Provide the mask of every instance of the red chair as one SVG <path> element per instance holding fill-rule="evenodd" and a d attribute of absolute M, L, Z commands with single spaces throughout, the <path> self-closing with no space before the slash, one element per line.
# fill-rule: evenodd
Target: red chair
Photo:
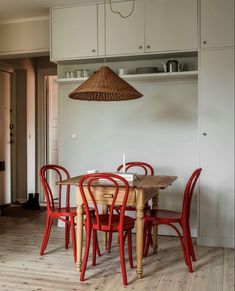
<path fill-rule="evenodd" d="M 69 241 L 69 234 L 71 229 L 72 244 L 74 257 L 74 261 L 76 262 L 76 248 L 75 229 L 75 225 L 76 207 L 70 207 L 70 185 L 66 185 L 66 194 L 65 207 L 61 207 L 62 189 L 62 185 L 58 185 L 58 193 L 52 193 L 52 192 L 48 178 L 48 173 L 54 173 L 58 178 L 57 183 L 65 179 L 69 179 L 70 176 L 67 170 L 61 166 L 52 164 L 43 166 L 40 170 L 40 179 L 44 190 L 47 206 L 46 228 L 45 229 L 42 243 L 40 253 L 40 255 L 43 255 L 48 243 L 49 238 L 53 221 L 53 219 L 59 219 L 65 223 L 65 248 L 68 249 Z M 98 244 L 97 246 L 97 251 L 99 254 Z M 94 214 L 94 210 L 89 210 Z"/>
<path fill-rule="evenodd" d="M 188 267 L 189 272 L 193 272 L 191 259 L 191 257 L 193 261 L 196 261 L 195 253 L 193 247 L 191 235 L 189 222 L 190 218 L 190 210 L 192 197 L 195 186 L 198 179 L 202 170 L 201 168 L 195 170 L 189 179 L 187 183 L 185 188 L 183 201 L 182 212 L 173 211 L 169 210 L 164 210 L 158 209 L 156 210 L 150 209 L 145 212 L 145 229 L 147 233 L 145 233 L 146 241 L 145 245 L 144 256 L 147 256 L 150 243 L 151 239 L 151 229 L 153 225 L 158 225 L 162 224 L 167 225 L 173 228 L 176 232 L 180 240 L 184 255 L 185 261 Z M 178 228 L 175 224 L 178 224 Z"/>
<path fill-rule="evenodd" d="M 128 241 L 128 252 L 130 264 L 130 267 L 133 268 L 132 249 L 132 240 L 131 231 L 134 227 L 135 220 L 131 217 L 125 215 L 126 205 L 129 193 L 129 184 L 125 179 L 115 174 L 105 173 L 99 173 L 95 174 L 89 174 L 84 176 L 80 181 L 79 187 L 84 206 L 86 217 L 85 221 L 86 237 L 86 243 L 84 257 L 82 265 L 82 269 L 80 277 L 80 281 L 84 281 L 85 274 L 89 252 L 91 238 L 91 234 L 93 234 L 93 244 L 92 265 L 96 265 L 96 253 L 97 235 L 97 231 L 110 232 L 114 232 L 118 233 L 119 237 L 120 258 L 123 281 L 123 285 L 127 285 L 127 279 L 124 254 L 124 248 L 125 238 L 127 235 Z M 97 204 L 93 192 L 94 188 L 92 188 L 93 183 L 104 183 L 99 181 L 99 179 L 105 179 L 110 187 L 110 210 L 108 214 L 99 214 Z M 123 200 L 120 212 L 120 214 L 114 214 L 114 206 L 121 187 L 124 191 Z M 91 200 L 95 210 L 95 216 L 90 215 L 87 198 Z"/>
<path fill-rule="evenodd" d="M 144 173 L 142 174 L 147 175 L 154 175 L 154 170 L 152 166 L 147 163 L 143 162 L 127 162 L 126 165 L 126 171 L 127 173 L 129 169 L 138 168 L 142 169 Z M 121 164 L 117 169 L 117 171 L 121 171 L 123 167 L 123 164 Z"/>
<path fill-rule="evenodd" d="M 143 175 L 149 175 L 153 176 L 154 174 L 154 170 L 152 166 L 147 163 L 143 162 L 127 162 L 126 165 L 126 172 L 131 169 L 133 170 L 135 168 L 139 169 L 143 171 Z M 131 211 L 136 211 L 136 208 L 132 206 L 128 206 L 127 208 L 126 206 L 126 210 Z M 117 171 L 121 171 L 123 167 L 123 164 L 121 164 L 117 169 Z M 146 202 L 144 211 L 145 210 L 150 208 L 148 204 Z M 114 208 L 117 210 L 120 208 L 116 207 Z"/>
<path fill-rule="evenodd" d="M 145 175 L 154 175 L 154 170 L 152 166 L 147 163 L 143 162 L 129 162 L 127 163 L 126 164 L 126 172 L 131 169 L 138 169 L 142 170 L 144 176 Z M 109 254 L 111 250 L 112 238 L 112 233 L 109 233 L 108 243 L 107 250 Z M 127 206 L 126 209 L 128 211 L 136 211 L 136 207 L 132 206 Z M 144 211 L 146 211 L 148 209 L 150 209 L 150 207 L 147 202 L 145 205 Z M 117 206 L 113 209 L 115 209 L 118 214 L 120 212 L 120 208 L 121 207 Z M 117 169 L 117 171 L 121 171 L 123 167 L 123 164 L 121 164 Z"/>

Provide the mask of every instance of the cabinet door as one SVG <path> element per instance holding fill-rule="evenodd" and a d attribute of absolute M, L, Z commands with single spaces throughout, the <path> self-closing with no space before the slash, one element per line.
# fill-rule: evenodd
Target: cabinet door
<path fill-rule="evenodd" d="M 199 236 L 203 238 L 208 237 L 213 245 L 212 238 L 221 238 L 220 245 L 226 244 L 226 237 L 229 244 L 229 239 L 233 238 L 234 222 L 234 124 L 234 49 L 228 48 L 219 50 L 205 51 L 201 51 L 201 61 L 200 84 L 199 118 L 201 130 L 200 135 L 200 162 L 203 169 L 200 182 L 200 203 L 199 201 L 200 227 Z"/>
<path fill-rule="evenodd" d="M 22 22 L 2 23 L 0 26 L 0 34 L 1 38 L 0 45 L 0 55 L 7 56 L 7 55 L 27 54 L 32 53 L 49 52 L 49 19 L 42 19 L 40 20 L 35 20 Z"/>
<path fill-rule="evenodd" d="M 78 58 L 87 57 L 97 56 L 97 5 L 90 5 L 88 6 L 71 7 L 63 8 L 58 8 L 52 9 L 51 14 L 51 60 L 66 60 Z"/>
<path fill-rule="evenodd" d="M 144 0 L 136 0 L 134 3 L 134 7 L 133 14 L 129 17 L 123 18 L 118 14 L 111 11 L 110 3 L 106 4 L 106 47 L 107 55 L 119 55 L 138 54 L 144 52 Z M 100 3 L 99 8 L 99 31 L 99 55 L 104 55 L 104 5 Z M 124 16 L 128 15 L 131 11 L 133 6 L 133 1 L 126 1 L 124 2 L 112 2 L 112 10 L 120 12 Z"/>
<path fill-rule="evenodd" d="M 172 50 L 176 51 L 181 50 L 197 50 L 197 0 L 145 0 L 145 7 L 146 32 L 145 36 L 146 42 L 145 52 L 162 51 L 168 51 Z"/>
<path fill-rule="evenodd" d="M 234 46 L 234 0 L 201 0 L 201 47 L 204 48 L 221 47 L 230 46 Z"/>

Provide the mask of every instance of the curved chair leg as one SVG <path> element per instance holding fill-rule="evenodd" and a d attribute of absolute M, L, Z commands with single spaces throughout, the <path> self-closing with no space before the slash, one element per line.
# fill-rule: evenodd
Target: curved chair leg
<path fill-rule="evenodd" d="M 165 224 L 173 228 L 176 232 L 181 243 L 182 250 L 183 252 L 186 265 L 188 265 L 188 261 L 186 253 L 185 245 L 184 240 L 180 232 L 177 227 L 172 224 L 168 223 L 170 224 Z M 183 228 L 181 224 L 178 224 L 181 226 L 183 232 Z"/>
<path fill-rule="evenodd" d="M 82 268 L 80 276 L 80 281 L 84 281 L 85 273 L 87 265 L 88 258 L 89 254 L 90 243 L 91 239 L 91 227 L 87 227 L 86 230 L 86 242 L 84 254 L 84 258 L 82 264 Z"/>
<path fill-rule="evenodd" d="M 193 245 L 192 240 L 191 234 L 190 227 L 191 226 L 187 225 L 188 234 L 189 244 L 191 256 L 193 261 L 196 261 L 196 258 Z"/>
<path fill-rule="evenodd" d="M 124 235 L 124 245 L 126 240 L 126 239 L 128 235 L 128 231 L 126 231 Z"/>
<path fill-rule="evenodd" d="M 127 235 L 128 237 L 128 253 L 130 265 L 130 269 L 131 267 L 133 270 L 134 266 L 133 264 L 132 249 L 132 234 L 131 230 L 129 230 Z"/>
<path fill-rule="evenodd" d="M 124 240 L 123 233 L 121 232 L 119 232 L 119 241 L 120 255 L 121 271 L 122 269 L 123 284 L 126 285 L 127 285 L 127 279 L 125 263 L 124 250 Z"/>
<path fill-rule="evenodd" d="M 96 260 L 97 244 L 97 231 L 95 230 L 93 230 L 92 239 L 93 237 L 93 241 L 92 250 L 93 248 L 92 255 L 92 266 L 95 266 L 96 264 Z"/>
<path fill-rule="evenodd" d="M 107 251 L 109 254 L 111 250 L 112 240 L 112 233 L 110 230 L 108 237 L 108 244 Z"/>
<path fill-rule="evenodd" d="M 96 233 L 96 251 L 98 256 L 99 256 L 100 258 L 101 254 L 99 246 L 98 239 L 97 230 Z"/>
<path fill-rule="evenodd" d="M 191 259 L 191 255 L 189 243 L 189 236 L 187 230 L 188 229 L 183 228 L 184 238 L 184 242 L 185 246 L 186 256 L 188 264 L 186 265 L 188 265 L 188 269 L 191 274 L 193 272 Z"/>
<path fill-rule="evenodd" d="M 146 238 L 147 234 L 146 227 L 146 223 L 144 220 L 143 234 L 143 258 L 144 256 L 146 242 L 147 236 Z"/>
<path fill-rule="evenodd" d="M 74 259 L 75 264 L 77 260 L 76 245 L 76 239 L 75 230 L 75 226 L 74 217 L 71 217 L 71 232 L 72 244 Z"/>
<path fill-rule="evenodd" d="M 49 237 L 51 231 L 51 227 L 53 222 L 53 218 L 51 216 L 47 216 L 46 222 L 46 226 L 45 229 L 42 243 L 40 253 L 41 257 L 42 256 L 46 248 L 48 243 Z"/>
<path fill-rule="evenodd" d="M 65 230 L 65 249 L 68 249 L 70 237 L 70 222 L 69 217 L 66 217 Z"/>
<path fill-rule="evenodd" d="M 151 222 L 148 222 L 146 225 L 146 239 L 144 253 L 144 257 L 147 257 L 149 249 L 149 247 L 151 240 L 151 232 L 152 226 Z"/>

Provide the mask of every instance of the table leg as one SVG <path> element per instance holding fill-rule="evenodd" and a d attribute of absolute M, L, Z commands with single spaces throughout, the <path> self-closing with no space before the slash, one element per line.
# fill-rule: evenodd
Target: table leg
<path fill-rule="evenodd" d="M 82 254 L 83 236 L 83 206 L 82 202 L 78 201 L 77 204 L 77 212 L 76 229 L 76 237 L 77 255 L 77 264 L 76 262 L 77 267 L 77 271 L 79 272 L 81 271 L 82 263 Z M 80 193 L 76 195 L 80 195 Z M 78 189 L 77 191 L 79 191 Z"/>
<path fill-rule="evenodd" d="M 104 251 L 105 250 L 107 249 L 108 236 L 108 232 L 103 232 L 103 238 L 102 243 Z M 108 205 L 102 205 L 102 212 L 103 214 L 107 214 L 108 212 Z"/>
<path fill-rule="evenodd" d="M 158 246 L 158 227 L 156 224 L 154 227 L 153 225 L 152 232 L 152 240 L 153 244 L 152 246 L 154 255 L 156 252 L 157 254 Z M 152 198 L 152 209 L 158 209 L 158 203 L 159 199 L 158 196 L 159 193 L 157 192 L 156 196 Z"/>
<path fill-rule="evenodd" d="M 136 250 L 137 262 L 137 266 L 136 273 L 137 271 L 137 276 L 139 279 L 142 278 L 143 270 L 142 262 L 143 256 L 143 231 L 144 223 L 143 219 L 144 217 L 144 213 L 143 208 L 144 210 L 144 204 L 142 201 L 143 195 L 142 190 L 138 190 L 139 192 L 136 196 L 139 198 L 137 202 L 136 209 Z"/>

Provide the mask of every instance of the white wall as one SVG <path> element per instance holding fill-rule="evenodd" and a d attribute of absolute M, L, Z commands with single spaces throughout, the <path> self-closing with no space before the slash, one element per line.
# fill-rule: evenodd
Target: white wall
<path fill-rule="evenodd" d="M 122 152 L 126 153 L 127 161 L 135 160 L 146 161 L 153 166 L 157 174 L 164 174 L 177 175 L 178 179 L 170 188 L 160 192 L 160 206 L 172 209 L 181 209 L 183 190 L 189 175 L 198 165 L 197 134 L 197 82 L 180 84 L 171 83 L 163 84 L 148 84 L 135 87 L 144 94 L 143 98 L 132 101 L 122 102 L 83 102 L 70 99 L 68 95 L 77 85 L 60 85 L 59 90 L 59 162 L 69 170 L 72 176 L 84 173 L 88 169 L 96 168 L 102 171 L 114 171 L 122 161 Z M 196 234 L 196 194 L 192 209 L 192 226 Z M 76 134 L 78 139 L 72 140 L 72 134 Z"/>
<path fill-rule="evenodd" d="M 35 72 L 34 65 L 32 61 L 32 60 L 27 58 L 23 60 L 23 66 L 27 71 L 27 193 L 34 193 L 35 191 L 35 157 L 36 159 L 35 150 L 35 140 L 36 136 L 35 131 Z"/>

